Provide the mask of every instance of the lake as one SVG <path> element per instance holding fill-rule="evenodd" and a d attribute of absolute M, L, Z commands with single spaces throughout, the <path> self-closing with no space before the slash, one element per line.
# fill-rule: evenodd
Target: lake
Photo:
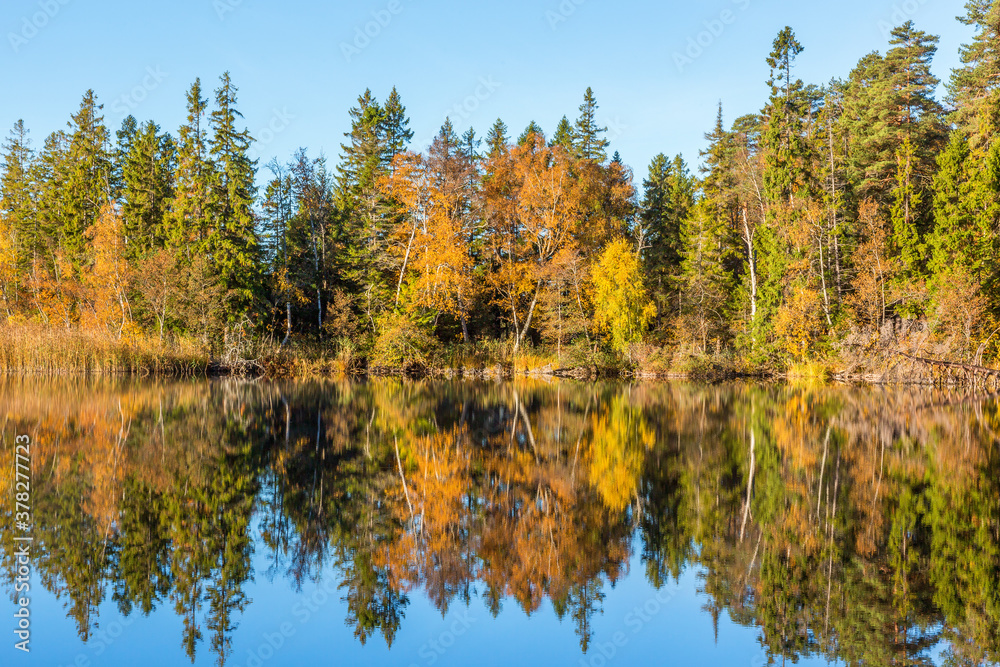
<path fill-rule="evenodd" d="M 3 456 L 2 576 L 6 590 L 3 665 L 523 665 L 598 667 L 617 665 L 911 664 L 976 665 L 1000 661 L 1000 402 L 994 397 L 922 388 L 663 383 L 361 381 L 277 383 L 230 380 L 60 379 L 0 380 Z"/>

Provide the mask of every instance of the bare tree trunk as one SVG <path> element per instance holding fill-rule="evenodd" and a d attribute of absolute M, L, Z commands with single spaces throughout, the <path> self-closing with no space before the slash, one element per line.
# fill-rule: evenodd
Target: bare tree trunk
<path fill-rule="evenodd" d="M 516 355 L 525 336 L 530 328 L 534 310 L 536 306 L 541 287 L 542 280 L 538 280 L 536 286 L 536 290 L 529 308 L 524 326 L 517 336 L 513 352 Z"/>
<path fill-rule="evenodd" d="M 286 302 L 286 335 L 283 340 L 281 344 L 282 347 L 287 343 L 290 337 L 292 330 L 292 316 L 291 301 Z"/>
<path fill-rule="evenodd" d="M 754 235 L 750 228 L 747 211 L 745 204 L 742 209 L 743 233 L 743 239 L 747 248 L 747 252 L 748 266 L 750 275 L 751 287 L 750 295 L 751 299 L 751 321 L 756 322 L 757 306 L 757 287 L 756 262 L 755 252 L 753 243 Z"/>
<path fill-rule="evenodd" d="M 745 503 L 740 533 L 740 543 L 744 538 L 746 525 L 750 510 L 754 475 L 755 471 L 755 433 L 753 425 L 753 410 L 751 413 L 750 436 L 750 467 L 749 471 Z"/>

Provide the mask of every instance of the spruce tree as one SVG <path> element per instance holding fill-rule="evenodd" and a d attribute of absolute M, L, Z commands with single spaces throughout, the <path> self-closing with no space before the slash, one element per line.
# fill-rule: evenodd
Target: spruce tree
<path fill-rule="evenodd" d="M 203 98 L 200 79 L 196 79 L 186 95 L 187 107 L 186 123 L 179 129 L 174 182 L 174 191 L 165 220 L 165 240 L 168 246 L 178 249 L 190 259 L 192 255 L 203 251 L 208 237 L 209 222 L 213 216 L 211 189 L 214 178 L 214 166 L 209 158 L 206 119 L 208 100 Z"/>
<path fill-rule="evenodd" d="M 214 216 L 208 239 L 208 245 L 218 274 L 224 287 L 228 291 L 227 315 L 230 323 L 235 323 L 248 314 L 259 293 L 260 283 L 260 247 L 254 210 L 256 195 L 256 162 L 247 155 L 253 140 L 247 129 L 238 129 L 237 122 L 243 116 L 236 108 L 238 91 L 227 72 L 220 77 L 220 86 L 216 90 L 216 104 L 210 118 L 212 137 L 210 141 L 210 153 L 216 165 L 210 198 Z"/>
<path fill-rule="evenodd" d="M 123 121 L 120 129 L 116 131 L 116 143 L 113 156 L 112 181 L 113 198 L 117 201 L 121 202 L 123 194 L 124 182 L 123 172 L 124 166 L 132 147 L 133 142 L 138 130 L 138 123 L 134 115 L 128 115 Z"/>
<path fill-rule="evenodd" d="M 722 341 L 727 335 L 727 306 L 732 287 L 732 277 L 726 269 L 727 237 L 726 224 L 716 213 L 712 206 L 703 201 L 692 208 L 683 220 L 679 230 L 680 262 L 676 283 L 680 308 L 680 328 L 683 337 L 698 345 L 702 354 L 709 352 L 709 343 L 714 339 Z"/>
<path fill-rule="evenodd" d="M 969 150 L 968 141 L 961 132 L 953 132 L 950 141 L 938 158 L 938 170 L 933 182 L 934 196 L 933 206 L 935 221 L 934 229 L 928 240 L 930 252 L 929 267 L 932 276 L 944 276 L 952 266 L 959 265 L 969 267 L 974 263 L 973 251 L 975 242 L 974 228 L 968 205 L 970 198 L 970 186 L 968 172 Z"/>
<path fill-rule="evenodd" d="M 786 27 L 778 34 L 767 62 L 771 69 L 771 74 L 768 84 L 771 88 L 771 95 L 766 111 L 767 123 L 762 140 L 762 148 L 765 158 L 764 181 L 765 195 L 771 203 L 786 202 L 804 182 L 808 150 L 803 136 L 804 128 L 803 119 L 807 112 L 803 82 L 797 79 L 793 81 L 792 74 L 795 59 L 803 50 L 790 27 Z"/>
<path fill-rule="evenodd" d="M 19 268 L 23 275 L 42 249 L 42 239 L 35 208 L 35 187 L 32 181 L 32 164 L 34 160 L 34 154 L 23 120 L 18 120 L 14 125 L 7 140 L 2 147 L 2 177 L 0 177 L 0 215 L 4 216 L 13 233 L 14 239 L 14 251 L 17 255 Z"/>
<path fill-rule="evenodd" d="M 644 195 L 640 210 L 640 216 L 644 237 L 643 241 L 646 270 L 649 277 L 647 284 L 654 294 L 662 313 L 669 308 L 672 277 L 676 275 L 680 257 L 681 241 L 680 234 L 681 222 L 688 218 L 695 201 L 695 179 L 691 176 L 680 154 L 671 161 L 661 153 L 651 161 L 648 178 L 644 180 Z"/>
<path fill-rule="evenodd" d="M 102 206 L 111 200 L 112 162 L 109 150 L 109 133 L 100 114 L 103 105 L 98 104 L 93 90 L 88 90 L 84 96 L 78 112 L 72 116 L 69 126 L 70 130 L 67 160 L 66 184 L 62 194 L 65 202 L 64 216 L 59 225 L 60 244 L 75 269 L 79 271 L 85 261 L 85 233 L 96 220 Z"/>
<path fill-rule="evenodd" d="M 166 242 L 165 216 L 173 196 L 173 182 L 176 160 L 174 143 L 170 135 L 161 133 L 158 125 L 150 121 L 145 123 L 136 131 L 122 168 L 122 190 L 123 194 L 122 215 L 129 258 L 135 260 L 153 249 L 162 247 Z"/>
<path fill-rule="evenodd" d="M 384 131 L 384 111 L 370 91 L 366 89 L 350 112 L 351 130 L 345 134 L 349 141 L 343 145 L 339 173 L 339 204 L 343 217 L 341 238 L 346 251 L 342 272 L 350 291 L 360 295 L 365 322 L 372 324 L 377 314 L 388 305 L 391 291 L 390 262 L 385 250 L 387 222 L 378 180 L 388 172 L 386 141 Z"/>
<path fill-rule="evenodd" d="M 1000 69 L 1000 3 L 995 0 L 967 0 L 966 5 L 966 14 L 958 19 L 964 24 L 973 28 L 975 32 L 972 43 L 961 46 L 960 53 L 961 66 L 953 71 L 948 85 L 949 101 L 955 110 L 951 120 L 969 136 L 970 148 L 974 154 L 984 154 L 988 148 L 988 144 L 1000 128 L 1000 83 L 997 79 L 997 73 Z"/>
<path fill-rule="evenodd" d="M 572 152 L 574 149 L 574 141 L 573 128 L 567 117 L 563 116 L 559 122 L 550 142 L 550 146 L 560 146 L 567 150 Z"/>
<path fill-rule="evenodd" d="M 912 278 L 921 270 L 922 252 L 916 219 L 921 208 L 922 196 L 913 174 L 916 158 L 913 143 L 907 137 L 897 154 L 896 186 L 893 192 L 894 199 L 891 211 L 892 227 L 892 248 L 900 259 L 904 278 Z"/>
<path fill-rule="evenodd" d="M 538 141 L 545 142 L 545 136 L 541 127 L 540 127 L 533 119 L 517 139 L 517 145 L 522 146 L 532 142 Z"/>
<path fill-rule="evenodd" d="M 395 157 L 406 150 L 413 136 L 413 131 L 409 129 L 409 119 L 406 114 L 406 110 L 395 87 L 394 86 L 382 109 L 382 131 L 384 138 L 386 154 L 385 159 L 390 166 Z"/>
<path fill-rule="evenodd" d="M 502 120 L 498 118 L 491 127 L 486 137 L 487 153 L 487 157 L 494 158 L 498 156 L 507 150 L 509 143 L 508 130 L 506 125 Z"/>
<path fill-rule="evenodd" d="M 791 78 L 795 59 L 803 50 L 790 27 L 786 27 L 778 34 L 767 62 L 772 72 L 768 82 L 772 92 L 765 113 L 766 121 L 761 138 L 760 149 L 763 161 L 762 194 L 767 210 L 766 219 L 755 234 L 757 270 L 759 277 L 756 302 L 756 318 L 752 324 L 754 345 L 766 343 L 779 308 L 784 304 L 786 292 L 796 288 L 787 281 L 787 269 L 798 257 L 784 231 L 796 225 L 796 201 L 801 202 L 807 198 L 808 168 L 811 158 L 805 134 L 804 118 L 808 111 L 805 87 L 801 80 Z"/>
<path fill-rule="evenodd" d="M 584 94 L 584 101 L 580 108 L 580 115 L 575 124 L 573 134 L 573 143 L 577 156 L 583 159 L 592 160 L 599 163 L 603 163 L 607 159 L 606 150 L 610 143 L 604 136 L 607 131 L 607 127 L 599 127 L 596 121 L 596 111 L 598 107 L 595 95 L 589 86 Z"/>

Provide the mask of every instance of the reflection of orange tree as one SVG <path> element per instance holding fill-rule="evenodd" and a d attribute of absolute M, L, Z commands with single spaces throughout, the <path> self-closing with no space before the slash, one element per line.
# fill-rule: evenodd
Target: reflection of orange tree
<path fill-rule="evenodd" d="M 36 569 L 45 588 L 69 596 L 68 609 L 85 641 L 98 620 L 96 611 L 110 582 L 114 587 L 113 597 L 125 615 L 137 607 L 147 614 L 169 595 L 185 622 L 184 643 L 191 657 L 201 634 L 200 609 L 206 612 L 214 650 L 222 659 L 229 651 L 229 639 L 235 627 L 234 615 L 247 603 L 241 589 L 249 574 L 249 516 L 255 495 L 252 442 L 259 442 L 255 412 L 245 409 L 252 396 L 237 383 L 159 385 L 154 383 L 77 380 L 45 381 L 43 392 L 30 380 L 9 380 L 0 385 L 0 402 L 18 416 L 18 423 L 6 427 L 32 435 L 35 474 L 33 498 L 37 551 Z"/>
<path fill-rule="evenodd" d="M 573 612 L 584 648 L 590 640 L 590 619 L 604 595 L 600 592 L 602 575 L 614 583 L 626 565 L 629 552 L 629 526 L 623 509 L 634 498 L 638 472 L 633 455 L 649 445 L 649 434 L 643 430 L 638 417 L 622 428 L 610 427 L 607 416 L 588 420 L 594 398 L 581 391 L 564 402 L 534 402 L 535 388 L 528 384 L 511 387 L 500 409 L 490 405 L 500 427 L 485 433 L 464 422 L 423 435 L 400 434 L 393 439 L 399 450 L 399 480 L 388 492 L 393 512 L 408 529 L 379 551 L 379 563 L 390 570 L 392 581 L 407 591 L 421 586 L 443 613 L 457 595 L 468 601 L 470 584 L 479 579 L 486 585 L 486 602 L 496 614 L 504 597 L 513 597 L 527 613 L 536 612 L 545 596 L 550 597 L 558 613 Z M 610 480 L 593 480 L 593 473 L 612 476 Z M 611 410 L 623 410 L 622 404 L 611 401 Z M 626 442 L 630 438 L 646 438 L 640 442 Z"/>

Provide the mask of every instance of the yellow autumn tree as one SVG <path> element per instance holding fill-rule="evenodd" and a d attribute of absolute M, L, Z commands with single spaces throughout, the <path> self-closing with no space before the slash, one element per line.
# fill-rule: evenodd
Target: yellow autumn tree
<path fill-rule="evenodd" d="M 401 154 L 393 161 L 394 168 L 380 183 L 382 192 L 401 206 L 405 214 L 391 232 L 393 254 L 397 255 L 398 277 L 394 304 L 452 314 L 461 321 L 465 341 L 469 340 L 467 321 L 470 307 L 476 296 L 475 264 L 473 253 L 475 249 L 477 194 L 474 184 L 477 178 L 473 159 L 460 149 L 453 132 L 446 126 L 435 139 L 426 157 L 410 153 Z M 403 299 L 405 286 L 407 299 Z"/>
<path fill-rule="evenodd" d="M 648 296 L 644 283 L 641 262 L 630 243 L 623 237 L 609 243 L 592 272 L 594 311 L 594 322 L 597 329 L 609 338 L 612 348 L 622 354 L 628 354 L 630 344 L 641 342 L 644 333 L 656 314 L 655 304 Z"/>
<path fill-rule="evenodd" d="M 99 217 L 86 233 L 92 260 L 83 275 L 85 303 L 81 310 L 81 326 L 101 329 L 116 338 L 121 338 L 132 331 L 132 316 L 129 298 L 134 273 L 126 258 L 124 229 L 121 213 L 111 204 L 102 207 Z"/>

